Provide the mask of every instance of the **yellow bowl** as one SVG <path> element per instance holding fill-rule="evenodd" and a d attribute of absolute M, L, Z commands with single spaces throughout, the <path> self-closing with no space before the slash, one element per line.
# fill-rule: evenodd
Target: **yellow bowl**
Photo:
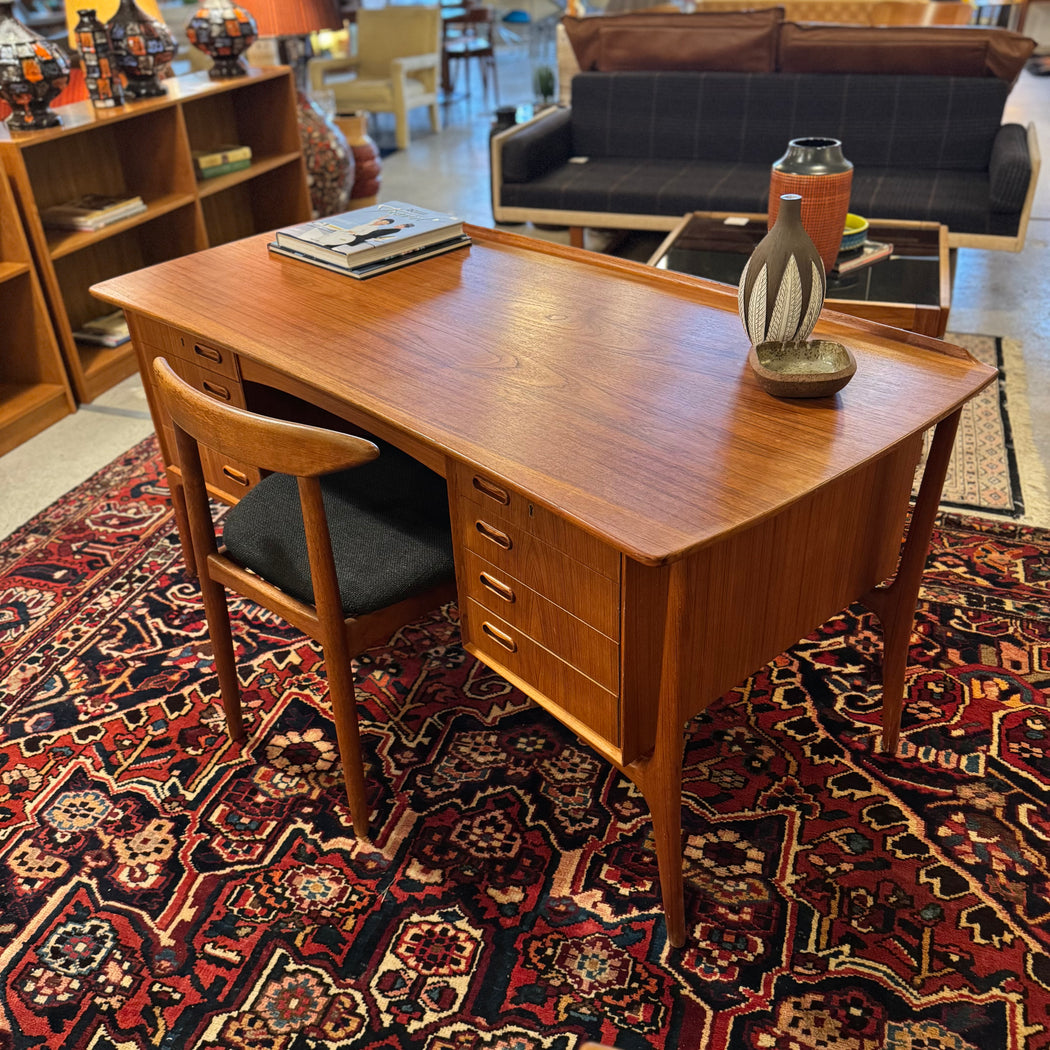
<path fill-rule="evenodd" d="M 846 216 L 845 228 L 839 251 L 849 251 L 860 247 L 866 239 L 869 225 L 867 220 L 860 216 L 851 213 Z"/>

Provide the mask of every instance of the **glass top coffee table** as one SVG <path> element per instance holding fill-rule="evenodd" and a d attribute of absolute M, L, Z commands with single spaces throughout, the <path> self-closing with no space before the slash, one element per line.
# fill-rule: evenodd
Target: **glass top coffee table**
<path fill-rule="evenodd" d="M 868 239 L 894 244 L 892 256 L 828 282 L 825 304 L 830 309 L 923 334 L 944 337 L 950 308 L 951 272 L 946 227 L 936 223 L 883 220 L 869 220 Z M 736 286 L 751 252 L 767 232 L 766 215 L 695 212 L 686 215 L 648 260 L 650 265 Z"/>

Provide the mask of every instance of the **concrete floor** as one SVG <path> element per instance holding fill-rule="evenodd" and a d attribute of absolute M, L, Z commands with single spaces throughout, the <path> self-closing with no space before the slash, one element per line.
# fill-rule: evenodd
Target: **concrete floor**
<path fill-rule="evenodd" d="M 1028 389 L 1028 419 L 1014 418 L 1044 464 L 1050 464 L 1050 311 L 1047 297 L 1050 292 L 1050 160 L 1043 167 L 1025 250 L 1018 254 L 961 249 L 958 253 L 949 331 L 994 334 L 1018 340 L 1024 347 L 1023 389 Z M 153 431 L 139 378 L 130 378 L 33 439 L 0 458 L 0 537 L 4 536 Z M 482 99 L 480 85 L 475 77 L 471 97 L 444 106 L 445 128 L 440 134 L 430 134 L 424 110 L 414 114 L 411 148 L 389 155 L 384 162 L 381 200 L 409 200 L 426 207 L 450 211 L 475 224 L 492 226 L 488 176 L 488 136 L 494 108 L 492 99 Z M 549 38 L 530 47 L 525 43 L 505 45 L 499 58 L 500 104 L 528 105 L 532 99 L 531 68 L 538 61 L 553 64 L 553 49 Z M 1035 122 L 1044 152 L 1050 151 L 1050 77 L 1035 77 L 1025 71 L 1012 92 L 1005 119 L 1025 124 Z M 392 138 L 392 124 L 380 115 L 372 131 L 382 145 Z M 567 234 L 519 226 L 514 231 L 567 242 Z"/>

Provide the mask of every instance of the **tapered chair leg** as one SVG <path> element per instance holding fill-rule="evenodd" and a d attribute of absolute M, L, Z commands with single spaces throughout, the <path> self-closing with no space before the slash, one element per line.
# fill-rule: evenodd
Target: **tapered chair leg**
<path fill-rule="evenodd" d="M 213 651 L 213 657 L 221 693 L 228 733 L 232 740 L 243 740 L 246 735 L 243 720 L 239 683 L 227 602 L 224 586 L 207 577 L 201 576 L 201 589 L 206 618 Z"/>
<path fill-rule="evenodd" d="M 360 840 L 368 840 L 370 811 L 364 774 L 355 686 L 349 655 L 344 644 L 341 652 L 325 647 L 325 663 L 329 686 L 329 695 L 343 769 L 344 780 L 355 836 Z"/>

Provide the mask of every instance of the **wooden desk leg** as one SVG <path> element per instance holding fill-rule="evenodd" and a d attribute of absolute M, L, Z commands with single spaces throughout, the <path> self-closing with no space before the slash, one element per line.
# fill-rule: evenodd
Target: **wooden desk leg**
<path fill-rule="evenodd" d="M 666 624 L 657 697 L 657 721 L 654 750 L 649 754 L 622 769 L 639 787 L 650 809 L 668 941 L 673 947 L 682 948 L 686 939 L 683 866 L 682 819 L 682 767 L 684 755 L 684 703 L 683 674 L 679 664 L 680 633 L 674 626 L 682 623 L 684 604 L 688 600 L 681 570 L 671 574 L 665 613 Z"/>
<path fill-rule="evenodd" d="M 880 618 L 884 635 L 883 668 L 883 717 L 882 748 L 885 753 L 897 753 L 909 646 L 921 579 L 929 549 L 930 539 L 961 412 L 961 408 L 940 422 L 936 427 L 896 574 L 890 583 L 873 589 L 860 600 Z"/>

